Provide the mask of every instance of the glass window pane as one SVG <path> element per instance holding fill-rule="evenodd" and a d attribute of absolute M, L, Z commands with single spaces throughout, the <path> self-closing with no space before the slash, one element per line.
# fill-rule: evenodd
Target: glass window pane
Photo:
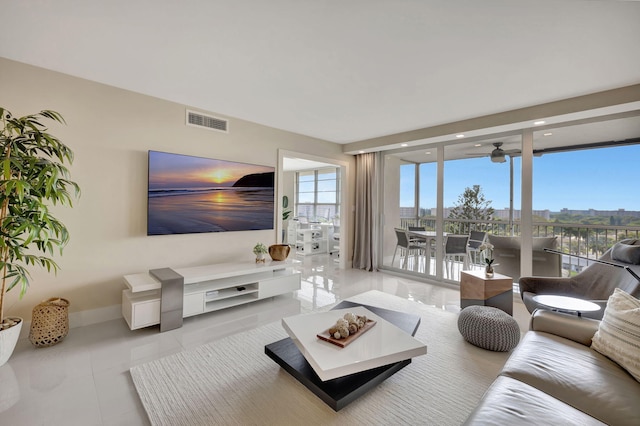
<path fill-rule="evenodd" d="M 325 222 L 331 222 L 335 214 L 335 205 L 316 205 L 316 219 Z"/>
<path fill-rule="evenodd" d="M 481 147 L 469 146 L 463 154 L 476 153 L 481 156 L 476 158 L 472 157 L 445 161 L 444 172 L 444 217 L 449 218 L 475 221 L 467 225 L 460 222 L 461 232 L 466 233 L 471 225 L 478 226 L 488 226 L 490 219 L 505 220 L 501 232 L 506 232 L 510 211 L 510 160 L 514 165 L 514 206 L 520 206 L 520 157 L 505 156 L 505 162 L 495 162 L 488 156 L 495 148 L 491 142 L 483 142 Z M 519 148 L 521 143 L 517 140 L 504 148 L 508 150 Z M 451 221 L 450 225 L 456 227 Z"/>
<path fill-rule="evenodd" d="M 329 180 L 327 181 L 318 181 L 318 186 L 317 190 L 320 191 L 335 191 L 336 189 L 336 181 L 334 180 Z"/>
<path fill-rule="evenodd" d="M 297 216 L 300 217 L 311 217 L 314 215 L 313 210 L 313 205 L 303 204 L 298 204 L 298 212 Z"/>
<path fill-rule="evenodd" d="M 299 193 L 298 196 L 298 203 L 314 203 L 314 193 Z"/>
<path fill-rule="evenodd" d="M 323 169 L 298 172 L 297 189 L 297 216 L 302 217 L 306 217 L 310 220 L 323 222 L 328 221 L 332 221 L 335 216 L 339 206 L 338 194 L 337 190 L 338 182 L 338 168 Z"/>
<path fill-rule="evenodd" d="M 315 173 L 312 171 L 306 171 L 302 172 L 298 172 L 298 181 L 301 182 L 313 182 L 315 179 Z"/>
<path fill-rule="evenodd" d="M 301 192 L 309 192 L 313 193 L 315 191 L 315 187 L 314 182 L 301 182 L 298 187 L 298 191 Z"/>
<path fill-rule="evenodd" d="M 415 182 L 416 164 L 404 164 L 400 166 L 400 217 L 415 217 Z"/>
<path fill-rule="evenodd" d="M 421 220 L 419 225 L 427 227 L 430 231 L 435 229 L 435 223 L 437 200 L 437 163 L 432 162 L 430 163 L 423 163 L 419 165 L 419 207 L 418 216 Z"/>
<path fill-rule="evenodd" d="M 330 179 L 332 180 L 336 180 L 336 169 L 332 169 L 330 170 L 319 170 L 318 173 L 318 180 L 326 180 Z"/>
<path fill-rule="evenodd" d="M 319 192 L 317 195 L 318 199 L 317 200 L 318 203 L 335 203 L 336 201 L 336 197 L 337 193 L 335 191 L 331 192 Z"/>

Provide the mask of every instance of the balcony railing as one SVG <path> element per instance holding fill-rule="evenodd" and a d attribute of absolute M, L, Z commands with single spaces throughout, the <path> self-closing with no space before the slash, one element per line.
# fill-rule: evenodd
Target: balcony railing
<path fill-rule="evenodd" d="M 584 260 L 580 264 L 580 259 L 568 255 L 575 255 L 595 259 L 599 258 L 605 251 L 618 241 L 628 238 L 640 238 L 640 226 L 610 226 L 567 223 L 533 222 L 533 237 L 540 237 L 557 236 L 557 250 L 567 254 L 563 259 L 563 275 L 579 272 L 586 264 Z M 444 223 L 445 233 L 468 234 L 471 230 L 484 231 L 490 234 L 507 236 L 509 235 L 520 236 L 520 222 L 514 222 L 512 228 L 507 221 L 485 221 L 454 219 L 445 219 Z M 428 230 L 435 230 L 435 218 L 428 218 L 412 219 L 407 218 L 401 219 L 401 226 L 405 228 L 409 226 L 423 226 Z"/>

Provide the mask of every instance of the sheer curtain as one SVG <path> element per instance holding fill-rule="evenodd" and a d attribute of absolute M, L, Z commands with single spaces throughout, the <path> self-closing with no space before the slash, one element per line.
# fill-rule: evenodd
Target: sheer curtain
<path fill-rule="evenodd" d="M 370 271 L 378 270 L 378 244 L 379 226 L 377 218 L 379 181 L 378 174 L 380 167 L 380 153 L 365 153 L 356 156 L 356 193 L 355 210 L 353 267 Z"/>

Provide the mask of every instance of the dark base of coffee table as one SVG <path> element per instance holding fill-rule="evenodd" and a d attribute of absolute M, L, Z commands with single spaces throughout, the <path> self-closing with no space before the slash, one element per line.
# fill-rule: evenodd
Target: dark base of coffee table
<path fill-rule="evenodd" d="M 290 338 L 286 338 L 265 346 L 265 353 L 272 359 L 321 399 L 334 410 L 338 411 L 382 382 L 395 373 L 411 363 L 411 359 L 323 382 L 318 376 Z M 343 309 L 351 307 L 362 306 L 408 333 L 414 336 L 420 323 L 420 316 L 398 312 L 371 306 L 344 301 L 332 309 Z"/>

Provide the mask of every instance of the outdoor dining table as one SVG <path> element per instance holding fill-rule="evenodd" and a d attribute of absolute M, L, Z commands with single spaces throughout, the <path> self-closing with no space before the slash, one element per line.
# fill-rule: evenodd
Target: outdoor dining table
<path fill-rule="evenodd" d="M 426 248 L 427 248 L 425 258 L 425 274 L 430 274 L 431 249 L 430 249 L 432 242 L 435 247 L 435 243 L 437 235 L 436 231 L 410 230 L 407 232 L 409 237 L 413 239 L 424 239 Z M 447 235 L 446 231 L 443 236 Z"/>

